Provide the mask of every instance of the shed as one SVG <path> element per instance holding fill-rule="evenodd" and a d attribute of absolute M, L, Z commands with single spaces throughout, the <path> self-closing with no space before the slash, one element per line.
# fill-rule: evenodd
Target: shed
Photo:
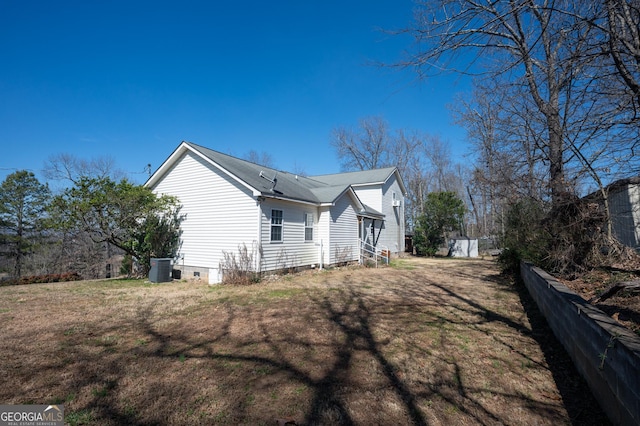
<path fill-rule="evenodd" d="M 449 249 L 448 255 L 452 257 L 478 257 L 478 240 L 467 237 L 458 237 L 450 240 Z"/>

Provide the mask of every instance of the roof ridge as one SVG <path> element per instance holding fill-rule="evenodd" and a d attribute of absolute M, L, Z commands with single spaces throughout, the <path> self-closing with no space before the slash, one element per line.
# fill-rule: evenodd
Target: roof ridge
<path fill-rule="evenodd" d="M 278 170 L 272 167 L 267 166 L 254 162 L 226 153 L 216 150 L 192 142 L 186 141 L 182 141 L 185 143 L 197 149 L 199 148 L 208 151 L 212 152 L 216 154 L 224 156 L 232 159 L 250 164 L 267 169 L 277 172 L 288 173 L 288 172 L 282 170 Z"/>
<path fill-rule="evenodd" d="M 363 173 L 380 171 L 389 169 L 389 170 L 393 169 L 397 169 L 397 166 L 386 166 L 388 167 L 383 167 L 371 169 L 363 170 L 359 170 L 343 172 L 315 175 L 312 177 L 321 177 L 328 176 L 343 175 L 359 173 Z"/>

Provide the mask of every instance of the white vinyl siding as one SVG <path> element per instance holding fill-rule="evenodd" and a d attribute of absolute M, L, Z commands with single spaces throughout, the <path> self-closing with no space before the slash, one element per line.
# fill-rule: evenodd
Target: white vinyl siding
<path fill-rule="evenodd" d="M 186 216 L 180 228 L 182 229 L 180 254 L 184 256 L 179 263 L 189 266 L 212 268 L 218 268 L 224 252 L 237 252 L 238 246 L 244 243 L 251 250 L 255 245 L 258 233 L 257 208 L 256 202 L 249 190 L 226 175 L 217 168 L 191 153 L 187 153 L 177 161 L 173 168 L 152 188 L 155 193 L 172 195 L 177 197 L 183 206 L 181 213 Z"/>
<path fill-rule="evenodd" d="M 316 241 L 318 243 L 321 250 L 322 262 L 324 266 L 330 264 L 330 253 L 331 241 L 330 237 L 331 221 L 331 212 L 330 207 L 320 207 L 318 210 Z"/>
<path fill-rule="evenodd" d="M 346 192 L 342 197 L 339 198 L 331 208 L 330 224 L 329 264 L 355 261 L 359 259 L 358 220 L 351 198 Z"/>
<path fill-rule="evenodd" d="M 364 185 L 354 187 L 355 192 L 363 203 L 385 215 L 384 221 L 375 219 L 375 237 L 378 247 L 383 246 L 387 247 L 392 253 L 404 252 L 404 198 L 402 190 L 394 173 L 384 184 Z M 365 222 L 367 226 L 365 237 L 372 239 L 371 220 L 367 219 Z M 395 192 L 395 199 L 401 204 L 395 208 L 393 205 L 394 197 L 392 197 Z"/>
<path fill-rule="evenodd" d="M 293 202 L 270 199 L 268 197 L 262 204 L 262 250 L 262 262 L 261 267 L 263 271 L 276 270 L 301 266 L 314 265 L 319 262 L 319 253 L 320 247 L 305 241 L 305 213 L 313 212 L 314 219 L 317 215 L 317 207 Z M 282 241 L 278 243 L 270 243 L 271 229 L 271 210 L 282 210 Z"/>
<path fill-rule="evenodd" d="M 384 221 L 384 225 L 378 240 L 378 244 L 384 245 L 393 253 L 404 252 L 404 198 L 399 184 L 394 175 L 382 186 L 380 191 L 382 199 L 382 204 L 380 212 L 385 215 Z M 399 202 L 399 206 L 394 206 L 394 193 L 395 195 L 395 200 Z"/>
<path fill-rule="evenodd" d="M 361 202 L 379 212 L 382 212 L 382 196 L 381 187 L 380 183 L 375 185 L 357 186 L 353 188 Z"/>

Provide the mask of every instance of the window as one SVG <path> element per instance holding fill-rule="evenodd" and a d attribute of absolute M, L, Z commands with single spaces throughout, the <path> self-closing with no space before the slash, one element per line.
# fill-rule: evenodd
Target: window
<path fill-rule="evenodd" d="M 312 213 L 305 213 L 304 215 L 305 229 L 305 241 L 313 241 L 313 226 L 314 222 Z"/>
<path fill-rule="evenodd" d="M 283 241 L 283 211 L 279 210 L 271 209 L 271 241 Z"/>

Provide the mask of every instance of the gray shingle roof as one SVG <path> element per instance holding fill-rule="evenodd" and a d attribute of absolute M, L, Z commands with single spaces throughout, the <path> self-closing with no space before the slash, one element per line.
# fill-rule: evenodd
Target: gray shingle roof
<path fill-rule="evenodd" d="M 189 142 L 184 142 L 194 149 L 251 187 L 261 192 L 266 196 L 277 196 L 290 199 L 315 203 L 332 202 L 324 197 L 321 198 L 311 190 L 317 188 L 326 188 L 328 185 L 308 178 L 266 167 L 203 147 Z M 275 186 L 267 179 L 276 180 Z M 322 193 L 318 195 L 326 195 Z"/>
<path fill-rule="evenodd" d="M 263 196 L 268 197 L 274 197 L 316 204 L 331 204 L 348 191 L 357 199 L 357 195 L 353 191 L 352 186 L 381 183 L 385 182 L 397 169 L 393 167 L 375 170 L 324 175 L 312 177 L 305 177 L 263 166 L 244 160 L 189 142 L 184 141 L 170 157 L 176 158 L 182 147 L 186 147 L 207 159 L 221 169 Z M 153 186 L 170 165 L 169 159 L 149 178 L 145 185 Z M 385 218 L 383 214 L 357 200 L 361 208 L 358 213 L 373 217 Z"/>
<path fill-rule="evenodd" d="M 383 183 L 393 174 L 397 167 L 388 167 L 379 169 L 332 174 L 314 176 L 313 179 L 330 185 L 346 184 L 353 185 L 359 185 L 377 183 Z"/>
<path fill-rule="evenodd" d="M 364 184 L 384 183 L 397 168 L 393 167 L 375 170 L 324 175 L 312 177 L 307 177 L 273 169 L 244 160 L 189 142 L 184 141 L 170 158 L 179 153 L 180 147 L 185 146 L 206 158 L 229 174 L 265 197 L 274 197 L 316 204 L 330 204 L 334 202 L 347 191 L 352 191 L 351 187 Z M 168 159 L 149 179 L 145 185 L 154 185 L 170 164 Z M 358 213 L 375 217 L 384 218 L 383 214 L 357 200 L 362 209 Z"/>

